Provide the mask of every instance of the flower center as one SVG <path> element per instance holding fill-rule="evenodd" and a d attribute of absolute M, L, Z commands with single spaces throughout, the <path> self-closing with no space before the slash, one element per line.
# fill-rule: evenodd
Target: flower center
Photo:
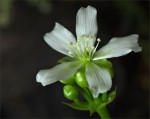
<path fill-rule="evenodd" d="M 77 42 L 75 45 L 73 42 L 71 42 L 67 45 L 70 47 L 70 51 L 69 49 L 68 53 L 79 60 L 83 63 L 87 63 L 92 61 L 93 59 L 93 57 L 94 53 L 95 53 L 100 41 L 101 41 L 99 37 L 97 40 L 97 43 L 95 47 L 94 48 L 95 39 L 97 39 L 93 36 L 87 36 L 89 37 L 85 36 L 81 36 L 83 37 L 78 37 Z"/>

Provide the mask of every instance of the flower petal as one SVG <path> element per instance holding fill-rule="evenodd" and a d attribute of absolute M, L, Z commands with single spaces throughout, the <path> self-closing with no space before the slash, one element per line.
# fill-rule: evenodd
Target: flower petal
<path fill-rule="evenodd" d="M 97 65 L 93 63 L 89 63 L 91 64 L 87 64 L 85 72 L 87 81 L 88 81 L 89 86 L 92 90 L 93 92 L 93 96 L 94 98 L 98 97 L 99 93 L 103 93 L 106 92 L 111 88 L 112 84 L 111 78 L 109 73 L 108 72 L 108 71 L 103 68 L 102 68 Z"/>
<path fill-rule="evenodd" d="M 69 31 L 64 27 L 58 23 L 56 23 L 54 28 L 51 32 L 47 33 L 46 34 L 44 37 L 44 39 L 46 42 L 48 44 L 54 49 L 57 51 L 69 56 L 71 55 L 68 53 L 70 48 L 69 45 L 69 43 L 76 43 L 76 40 L 72 33 Z"/>
<path fill-rule="evenodd" d="M 139 52 L 143 49 L 139 46 L 138 41 L 139 36 L 136 34 L 132 34 L 134 35 L 130 35 L 125 37 L 112 38 L 107 45 L 103 46 L 100 50 L 99 49 L 95 55 L 94 60 L 100 59 L 107 58 L 117 57 L 125 55 L 131 52 L 131 51 L 138 52 Z"/>
<path fill-rule="evenodd" d="M 76 62 L 68 62 L 57 65 L 54 67 L 50 69 L 40 70 L 36 76 L 36 81 L 42 83 L 43 86 L 45 86 L 49 84 L 53 83 L 57 81 L 67 79 L 74 75 L 76 73 L 80 66 L 78 61 L 74 61 Z"/>
<path fill-rule="evenodd" d="M 77 37 L 84 36 L 96 36 L 98 28 L 97 23 L 97 11 L 94 7 L 90 6 L 89 6 L 86 8 L 81 7 L 78 12 L 76 18 L 76 31 Z"/>

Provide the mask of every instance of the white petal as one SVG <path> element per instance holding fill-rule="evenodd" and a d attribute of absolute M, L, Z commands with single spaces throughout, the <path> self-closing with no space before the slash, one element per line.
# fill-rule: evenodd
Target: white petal
<path fill-rule="evenodd" d="M 78 12 L 76 18 L 76 31 L 77 37 L 84 36 L 96 36 L 98 28 L 96 27 L 98 27 L 97 24 L 97 11 L 94 7 L 90 6 L 89 6 L 86 8 L 81 7 Z"/>
<path fill-rule="evenodd" d="M 54 67 L 50 69 L 40 70 L 36 76 L 36 81 L 42 83 L 43 86 L 45 86 L 49 84 L 53 83 L 57 81 L 67 79 L 74 75 L 76 73 L 80 66 L 79 65 L 77 61 L 73 62 L 68 62 L 57 65 Z"/>
<path fill-rule="evenodd" d="M 54 28 L 51 32 L 47 33 L 46 34 L 44 37 L 44 39 L 47 43 L 48 44 L 54 49 L 57 51 L 69 56 L 70 56 L 68 52 L 69 52 L 70 47 L 68 46 L 70 42 L 71 43 L 76 43 L 76 39 L 75 38 L 70 31 L 69 31 L 64 27 L 58 23 L 56 23 Z"/>
<path fill-rule="evenodd" d="M 138 52 L 139 52 L 143 49 L 139 46 L 138 41 L 139 36 L 136 34 L 132 34 L 134 35 L 130 35 L 125 37 L 112 38 L 107 45 L 106 45 L 99 50 L 97 52 L 95 55 L 94 60 L 100 59 L 107 58 L 117 57 L 125 55 L 131 52 L 131 51 Z"/>
<path fill-rule="evenodd" d="M 85 72 L 86 74 L 86 78 L 88 82 L 89 86 L 92 90 L 93 92 L 93 96 L 94 98 L 98 97 L 99 94 L 102 93 L 106 92 L 111 88 L 112 84 L 111 78 L 109 73 L 108 72 L 108 71 L 103 68 L 102 68 L 97 65 L 93 63 L 89 63 L 91 64 L 87 64 Z"/>

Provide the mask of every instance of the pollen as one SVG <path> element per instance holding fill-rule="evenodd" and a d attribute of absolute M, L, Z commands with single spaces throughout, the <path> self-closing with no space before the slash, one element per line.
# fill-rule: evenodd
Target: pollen
<path fill-rule="evenodd" d="M 99 38 L 98 37 L 97 42 L 101 42 L 101 39 Z"/>
<path fill-rule="evenodd" d="M 68 51 L 68 54 L 72 54 L 72 52 Z"/>

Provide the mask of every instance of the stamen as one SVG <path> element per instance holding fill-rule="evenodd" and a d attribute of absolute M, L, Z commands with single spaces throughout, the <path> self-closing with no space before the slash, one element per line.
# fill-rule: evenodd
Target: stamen
<path fill-rule="evenodd" d="M 98 46 L 101 41 L 99 37 L 97 40 L 97 43 L 95 49 L 96 50 Z"/>
<path fill-rule="evenodd" d="M 95 48 L 94 48 L 92 56 L 93 56 L 98 46 L 101 41 L 99 37 L 97 40 L 97 43 Z"/>
<path fill-rule="evenodd" d="M 92 46 L 90 47 L 89 56 L 92 57 L 93 53 L 92 55 L 94 48 L 94 46 Z"/>
<path fill-rule="evenodd" d="M 99 42 L 101 42 L 101 39 L 99 38 L 96 40 Z"/>

